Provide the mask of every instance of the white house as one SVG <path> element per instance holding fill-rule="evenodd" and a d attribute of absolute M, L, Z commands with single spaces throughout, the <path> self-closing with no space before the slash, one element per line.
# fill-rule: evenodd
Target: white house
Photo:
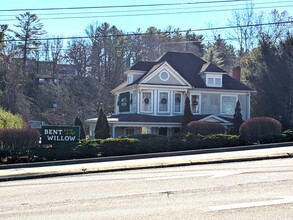
<path fill-rule="evenodd" d="M 241 111 L 244 120 L 250 118 L 250 97 L 253 90 L 240 82 L 240 68 L 233 68 L 233 78 L 222 69 L 213 64 L 203 60 L 191 53 L 167 52 L 157 60 L 152 62 L 139 61 L 126 71 L 127 80 L 112 91 L 115 97 L 114 115 L 109 118 L 109 122 L 113 137 L 122 136 L 133 134 L 143 134 L 172 135 L 180 131 L 181 123 L 184 110 L 185 97 L 189 96 L 191 108 L 195 120 L 221 123 L 225 126 L 231 126 L 236 103 L 239 99 L 241 106 Z M 92 138 L 96 119 L 90 119 L 86 121 L 90 126 L 90 135 Z"/>

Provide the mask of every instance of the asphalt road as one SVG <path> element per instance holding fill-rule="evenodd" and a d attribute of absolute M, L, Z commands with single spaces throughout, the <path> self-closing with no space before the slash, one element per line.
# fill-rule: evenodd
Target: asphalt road
<path fill-rule="evenodd" d="M 60 177 L 6 182 L 0 182 L 0 193 L 1 197 L 0 210 L 0 219 L 15 219 L 19 220 L 26 219 L 56 219 L 60 220 L 67 219 L 170 219 L 280 219 L 293 219 L 293 158 L 270 160 L 219 164 L 196 165 L 192 166 L 134 170 Z"/>

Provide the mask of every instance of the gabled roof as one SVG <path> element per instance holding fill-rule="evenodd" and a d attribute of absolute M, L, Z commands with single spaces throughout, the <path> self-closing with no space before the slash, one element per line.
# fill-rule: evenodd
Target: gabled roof
<path fill-rule="evenodd" d="M 221 73 L 225 73 L 227 72 L 217 66 L 209 62 L 204 64 L 203 64 L 202 68 L 200 72 L 200 73 L 207 72 L 216 72 Z"/>
<path fill-rule="evenodd" d="M 224 70 L 211 63 L 205 61 L 191 53 L 173 52 L 167 52 L 155 62 L 148 62 L 140 61 L 133 65 L 130 69 L 131 70 L 145 71 L 146 73 L 144 74 L 134 82 L 130 85 L 136 84 L 140 84 L 139 83 L 150 71 L 159 66 L 157 65 L 166 62 L 184 78 L 192 87 L 197 88 L 209 88 L 210 90 L 211 87 L 207 87 L 205 83 L 200 74 L 204 72 L 211 72 L 223 74 L 223 86 L 218 88 L 214 87 L 211 88 L 213 89 L 242 90 L 252 91 L 252 89 L 246 86 L 242 83 L 236 80 L 227 74 L 222 73 L 226 73 Z"/>

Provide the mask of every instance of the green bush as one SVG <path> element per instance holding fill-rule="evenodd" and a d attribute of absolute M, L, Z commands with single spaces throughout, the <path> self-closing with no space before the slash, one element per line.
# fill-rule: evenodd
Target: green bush
<path fill-rule="evenodd" d="M 100 149 L 101 143 L 100 139 L 95 139 L 97 140 L 91 140 L 93 141 L 87 140 L 82 140 L 78 143 L 76 144 L 74 148 L 75 156 L 76 159 L 81 158 L 88 158 L 95 157 L 99 156 L 100 152 Z"/>
<path fill-rule="evenodd" d="M 266 134 L 262 136 L 261 135 L 260 142 L 262 144 L 275 143 L 286 142 L 287 140 L 287 138 L 285 134 Z"/>
<path fill-rule="evenodd" d="M 139 151 L 141 153 L 147 153 L 162 152 L 169 151 L 169 143 L 168 138 L 167 136 L 155 135 L 146 135 L 144 136 L 140 136 L 140 138 L 136 138 L 140 141 L 137 144 L 137 151 Z"/>
<path fill-rule="evenodd" d="M 2 109 L 0 109 L 0 128 L 23 128 L 25 124 L 23 120 L 20 116 L 16 115 L 13 115 L 13 114 Z"/>
<path fill-rule="evenodd" d="M 189 150 L 200 149 L 200 140 L 199 136 L 188 132 L 189 133 L 177 134 L 171 137 L 169 141 L 170 149 L 172 151 Z"/>
<path fill-rule="evenodd" d="M 225 134 L 213 134 L 211 135 L 201 136 L 201 148 L 215 148 L 230 147 L 237 146 L 241 144 L 240 139 L 239 141 L 239 136 L 235 135 Z"/>
<path fill-rule="evenodd" d="M 100 148 L 101 156 L 116 156 L 133 154 L 140 153 L 138 149 L 138 144 L 139 140 L 134 138 L 107 138 L 109 139 L 105 139 L 101 140 L 101 144 Z"/>
<path fill-rule="evenodd" d="M 266 135 L 279 134 L 281 133 L 281 123 L 278 121 L 270 117 L 256 117 L 248 120 L 244 122 L 241 126 L 239 130 L 241 138 L 249 143 L 253 143 L 259 141 L 261 141 L 262 136 Z"/>
<path fill-rule="evenodd" d="M 199 134 L 202 135 L 216 134 L 225 133 L 225 129 L 222 125 L 218 123 L 206 122 L 197 121 L 193 121 L 189 123 L 188 123 L 186 127 L 186 131 L 194 134 L 197 135 Z"/>
<path fill-rule="evenodd" d="M 75 157 L 75 151 L 74 151 L 76 143 L 67 143 L 61 142 L 59 143 L 53 144 L 51 147 L 47 147 L 46 155 L 44 155 L 47 161 L 48 160 L 63 160 L 74 159 Z"/>
<path fill-rule="evenodd" d="M 286 137 L 286 141 L 293 141 L 293 130 L 287 129 L 289 130 L 284 131 L 283 133 L 285 136 Z"/>

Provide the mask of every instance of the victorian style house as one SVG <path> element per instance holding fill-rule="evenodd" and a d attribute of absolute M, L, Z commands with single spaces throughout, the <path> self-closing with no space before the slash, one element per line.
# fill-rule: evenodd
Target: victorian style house
<path fill-rule="evenodd" d="M 190 53 L 167 52 L 157 60 L 152 62 L 139 61 L 126 71 L 127 81 L 123 83 L 112 91 L 115 99 L 114 115 L 108 118 L 111 128 L 111 132 L 113 137 L 135 134 L 143 134 L 172 135 L 180 131 L 181 123 L 184 111 L 185 98 L 189 96 L 191 109 L 195 120 L 220 123 L 227 127 L 231 126 L 236 103 L 239 99 L 241 106 L 243 118 L 245 120 L 250 118 L 250 97 L 253 90 L 240 82 L 240 67 L 234 67 L 232 77 L 227 72 L 213 64 L 209 63 Z M 86 121 L 90 126 L 90 135 L 92 138 L 96 119 L 90 119 Z"/>

